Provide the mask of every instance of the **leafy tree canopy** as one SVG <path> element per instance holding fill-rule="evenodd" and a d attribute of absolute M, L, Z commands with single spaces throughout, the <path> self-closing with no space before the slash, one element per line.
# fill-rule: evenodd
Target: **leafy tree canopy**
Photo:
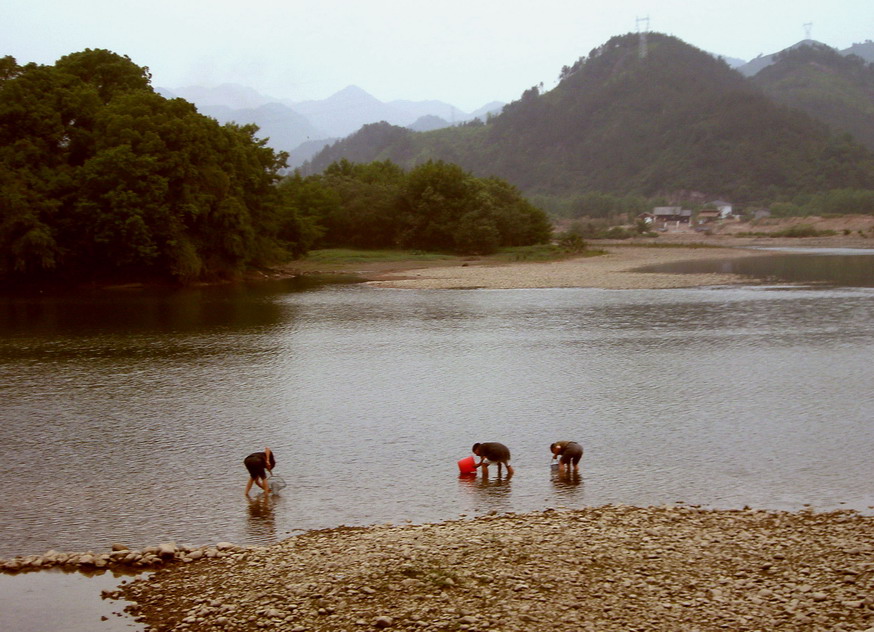
<path fill-rule="evenodd" d="M 70 278 L 157 276 L 185 281 L 233 274 L 247 266 L 272 261 L 301 249 L 301 240 L 311 232 L 293 208 L 282 202 L 274 186 L 287 156 L 275 153 L 256 137 L 256 126 L 223 125 L 198 113 L 193 105 L 180 99 L 166 100 L 151 89 L 148 69 L 108 50 L 88 50 L 63 57 L 52 66 L 29 64 L 20 67 L 11 56 L 0 59 L 0 276 L 64 275 Z"/>
<path fill-rule="evenodd" d="M 341 160 L 328 166 L 323 174 L 304 177 L 298 174 L 283 181 L 279 187 L 282 194 L 301 214 L 314 220 L 323 231 L 316 243 L 323 246 L 349 246 L 363 248 L 385 248 L 400 247 L 474 254 L 488 254 L 501 247 L 545 243 L 551 237 L 551 225 L 545 213 L 528 202 L 515 187 L 498 178 L 477 178 L 456 165 L 439 161 L 429 161 L 406 172 L 391 161 L 380 161 L 362 164 Z"/>

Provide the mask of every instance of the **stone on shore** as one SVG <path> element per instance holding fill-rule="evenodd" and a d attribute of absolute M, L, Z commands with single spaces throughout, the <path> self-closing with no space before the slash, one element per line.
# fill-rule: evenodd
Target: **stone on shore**
<path fill-rule="evenodd" d="M 754 510 L 707 510 L 689 507 L 650 507 L 608 506 L 581 510 L 499 515 L 427 525 L 348 527 L 309 532 L 266 547 L 214 552 L 228 555 L 169 566 L 123 587 L 120 592 L 135 605 L 128 608 L 152 630 L 197 632 L 203 630 L 298 630 L 307 632 L 370 629 L 441 631 L 449 630 L 518 632 L 534 630 L 725 630 L 860 631 L 874 627 L 874 517 L 850 512 L 777 512 Z"/>

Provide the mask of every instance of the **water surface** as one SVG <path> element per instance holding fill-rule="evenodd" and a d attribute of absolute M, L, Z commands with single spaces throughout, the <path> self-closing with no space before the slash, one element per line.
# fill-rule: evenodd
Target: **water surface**
<path fill-rule="evenodd" d="M 0 300 L 0 482 L 4 489 L 0 557 L 57 550 L 107 550 L 114 541 L 138 548 L 167 540 L 198 545 L 228 540 L 244 544 L 265 543 L 308 529 L 341 525 L 434 521 L 486 513 L 616 503 L 644 505 L 682 502 L 717 507 L 751 506 L 780 509 L 849 507 L 867 511 L 873 504 L 874 394 L 874 291 L 864 288 L 744 287 L 638 291 L 580 289 L 416 291 L 333 285 L 301 293 L 286 285 Z M 501 440 L 511 448 L 517 473 L 512 479 L 459 479 L 456 464 L 476 441 Z M 273 500 L 244 498 L 244 456 L 267 445 L 274 449 L 288 487 Z M 550 442 L 565 439 L 581 441 L 586 449 L 580 480 L 560 480 L 551 468 Z"/>
<path fill-rule="evenodd" d="M 744 275 L 757 279 L 765 279 L 771 282 L 785 282 L 856 287 L 874 287 L 874 249 L 826 248 L 774 247 L 757 250 L 783 252 L 782 256 L 765 256 L 725 260 L 717 257 L 711 260 L 678 262 L 644 267 L 644 271 L 675 273 L 728 273 Z"/>

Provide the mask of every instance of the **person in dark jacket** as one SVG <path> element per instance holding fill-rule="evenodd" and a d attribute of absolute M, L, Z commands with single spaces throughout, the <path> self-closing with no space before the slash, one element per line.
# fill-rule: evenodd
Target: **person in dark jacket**
<path fill-rule="evenodd" d="M 472 448 L 472 452 L 480 458 L 480 462 L 475 465 L 475 467 L 483 467 L 483 475 L 487 475 L 487 467 L 492 463 L 498 463 L 498 475 L 501 476 L 501 469 L 502 465 L 506 466 L 508 477 L 512 476 L 514 472 L 513 467 L 509 465 L 510 456 L 510 450 L 503 444 L 496 442 L 488 442 L 484 443 L 475 443 Z"/>
<path fill-rule="evenodd" d="M 269 447 L 262 452 L 258 452 L 248 455 L 244 460 L 244 464 L 250 476 L 245 489 L 245 495 L 248 496 L 253 484 L 260 486 L 266 495 L 270 493 L 270 488 L 267 482 L 267 477 L 266 470 L 272 471 L 275 466 L 275 457 Z"/>
<path fill-rule="evenodd" d="M 583 448 L 579 443 L 571 441 L 560 441 L 551 444 L 550 449 L 553 455 L 553 460 L 560 456 L 559 471 L 572 464 L 574 473 L 579 473 L 578 465 L 583 455 Z"/>

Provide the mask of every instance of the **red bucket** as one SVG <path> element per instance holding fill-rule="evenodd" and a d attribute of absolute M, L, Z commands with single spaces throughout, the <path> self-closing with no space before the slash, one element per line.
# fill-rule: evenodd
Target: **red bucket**
<path fill-rule="evenodd" d="M 475 473 L 476 469 L 476 460 L 474 456 L 469 456 L 465 458 L 458 461 L 458 466 L 461 474 L 468 474 Z"/>

